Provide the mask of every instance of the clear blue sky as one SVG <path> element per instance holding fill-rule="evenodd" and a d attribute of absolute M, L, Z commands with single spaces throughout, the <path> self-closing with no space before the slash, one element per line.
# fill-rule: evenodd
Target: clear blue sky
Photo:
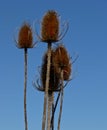
<path fill-rule="evenodd" d="M 69 21 L 69 29 L 66 35 L 62 41 L 64 43 L 70 54 L 74 59 L 77 54 L 79 54 L 79 58 L 73 65 L 73 71 L 72 75 L 74 78 L 69 84 L 64 93 L 64 98 L 63 111 L 61 123 L 61 130 L 107 130 L 107 0 L 37 0 L 1 0 L 0 3 L 0 130 L 24 130 L 23 105 L 23 72 L 24 68 L 23 57 L 23 50 L 17 49 L 14 43 L 13 37 L 16 29 L 26 20 L 33 24 L 34 21 L 40 21 L 42 17 L 47 10 L 52 9 L 56 10 L 61 16 L 62 21 Z M 29 63 L 28 70 L 28 98 L 27 96 L 28 105 L 29 130 L 41 130 L 41 124 L 43 108 L 43 94 L 33 89 L 32 83 L 35 79 L 38 75 L 39 77 L 38 68 L 41 64 L 43 54 L 46 49 L 46 43 L 39 43 L 37 47 L 29 51 L 28 62 Z M 57 123 L 57 117 L 56 120 Z"/>

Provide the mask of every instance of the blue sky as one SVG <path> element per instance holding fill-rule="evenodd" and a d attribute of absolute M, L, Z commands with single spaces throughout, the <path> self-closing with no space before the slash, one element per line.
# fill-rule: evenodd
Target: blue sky
<path fill-rule="evenodd" d="M 79 54 L 79 58 L 73 65 L 73 71 L 72 73 L 73 79 L 66 88 L 64 92 L 64 98 L 63 111 L 61 123 L 61 130 L 107 130 L 107 1 L 105 0 L 61 0 L 63 1 L 55 0 L 38 0 L 40 1 L 32 0 L 8 0 L 1 0 L 0 3 L 0 61 L 1 61 L 0 66 L 0 129 L 3 130 L 24 130 L 23 103 L 23 73 L 24 69 L 23 56 L 23 50 L 16 48 L 13 38 L 17 28 L 25 21 L 29 21 L 32 25 L 35 21 L 40 21 L 45 12 L 52 9 L 57 11 L 61 16 L 61 21 L 69 21 L 69 29 L 66 35 L 61 42 L 65 45 L 71 56 L 75 59 L 76 55 Z M 41 124 L 43 108 L 43 93 L 38 92 L 33 88 L 32 83 L 39 75 L 37 67 L 41 65 L 42 57 L 47 47 L 45 43 L 39 43 L 36 48 L 29 50 L 28 59 L 28 98 L 27 96 L 28 104 L 28 110 L 29 130 L 33 130 L 36 129 L 41 130 Z M 55 122 L 57 123 L 57 112 Z"/>

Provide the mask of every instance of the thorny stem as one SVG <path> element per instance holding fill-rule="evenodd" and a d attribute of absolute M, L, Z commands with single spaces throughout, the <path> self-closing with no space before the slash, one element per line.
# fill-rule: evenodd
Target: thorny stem
<path fill-rule="evenodd" d="M 62 112 L 63 100 L 63 94 L 64 96 L 63 87 L 63 70 L 61 70 L 61 91 L 60 104 L 60 110 L 58 120 L 58 125 L 57 130 L 60 130 L 60 125 Z"/>
<path fill-rule="evenodd" d="M 27 106 L 26 99 L 27 85 L 27 48 L 24 48 L 24 116 L 25 126 L 25 130 L 28 130 L 28 126 L 27 115 Z"/>
<path fill-rule="evenodd" d="M 47 111 L 47 105 L 48 97 L 48 93 L 49 83 L 50 71 L 51 57 L 51 43 L 48 43 L 48 48 L 47 61 L 47 67 L 46 78 L 45 89 L 44 102 L 43 116 L 42 123 L 42 130 L 45 130 L 46 121 L 47 117 L 46 119 L 47 112 L 46 109 Z"/>

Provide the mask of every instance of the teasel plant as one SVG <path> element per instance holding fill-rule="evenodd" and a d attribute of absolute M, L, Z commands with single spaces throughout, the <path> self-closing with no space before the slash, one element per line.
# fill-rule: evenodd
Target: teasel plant
<path fill-rule="evenodd" d="M 50 105 L 51 103 L 49 102 L 52 102 L 51 99 L 54 99 L 50 97 L 54 94 L 49 94 L 48 92 L 49 88 L 50 76 L 51 75 L 50 72 L 51 66 L 52 44 L 55 44 L 59 42 L 65 35 L 69 27 L 68 24 L 68 22 L 66 22 L 62 24 L 59 23 L 61 23 L 60 20 L 60 16 L 57 12 L 53 10 L 48 10 L 50 11 L 47 11 L 43 17 L 41 22 L 40 35 L 38 33 L 36 29 L 35 29 L 35 33 L 37 37 L 37 38 L 40 42 L 44 42 L 47 43 L 47 59 L 46 76 L 45 89 L 44 94 L 45 92 L 44 97 L 44 106 L 43 111 L 42 126 L 42 130 L 45 130 L 47 126 L 47 130 L 50 130 L 50 116 L 51 118 L 50 114 L 51 116 L 50 107 L 51 109 Z M 34 27 L 36 28 L 36 26 Z"/>
<path fill-rule="evenodd" d="M 57 16 L 55 12 L 47 12 L 43 17 L 41 27 L 41 34 L 42 40 L 40 41 L 45 42 L 46 42 L 48 46 L 46 47 L 48 48 L 47 55 L 46 74 L 45 90 L 44 101 L 43 117 L 42 124 L 42 130 L 45 130 L 46 126 L 47 128 L 47 130 L 50 130 L 50 112 L 51 108 L 50 104 L 51 104 L 53 99 L 52 98 L 52 94 L 49 94 L 48 92 L 49 88 L 50 76 L 51 60 L 51 56 L 52 54 L 51 50 L 52 42 L 55 42 L 57 40 L 59 28 L 59 22 Z M 47 123 L 47 126 L 46 125 Z"/>
<path fill-rule="evenodd" d="M 52 96 L 53 94 L 51 93 L 50 95 L 48 92 L 50 79 L 50 75 L 51 61 L 51 51 L 52 43 L 55 43 L 59 41 L 64 35 L 62 37 L 62 33 L 61 35 L 59 29 L 60 26 L 59 17 L 57 12 L 52 10 L 51 10 L 47 12 L 43 17 L 41 24 L 41 36 L 39 36 L 37 35 L 42 42 L 46 42 L 48 46 L 47 49 L 48 47 L 47 56 L 47 66 L 45 87 L 44 103 L 43 117 L 42 124 L 42 130 L 46 130 L 44 129 L 47 127 L 47 130 L 50 130 L 50 123 L 51 117 L 50 119 L 51 115 L 50 117 L 51 113 L 51 108 L 50 104 L 51 105 L 53 101 L 51 100 L 53 100 Z M 47 121 L 47 126 L 46 126 L 45 125 Z M 67 25 L 66 27 L 68 27 Z M 46 109 L 47 108 L 49 109 Z"/>
<path fill-rule="evenodd" d="M 59 96 L 60 98 L 60 109 L 59 113 L 58 122 L 57 130 L 60 130 L 60 126 L 62 111 L 63 104 L 64 88 L 64 87 L 68 84 L 64 85 L 64 81 L 70 81 L 70 77 L 72 68 L 71 59 L 69 55 L 68 56 L 68 52 L 64 46 L 65 45 L 60 44 L 56 49 L 54 53 L 53 63 L 55 71 L 56 74 L 59 75 L 60 75 L 60 89 L 57 100 L 59 100 Z"/>
<path fill-rule="evenodd" d="M 60 84 L 59 86 L 60 82 L 60 78 L 59 75 L 55 74 L 55 72 L 54 67 L 52 61 L 53 63 L 54 52 L 52 48 L 51 53 L 50 68 L 50 76 L 48 90 L 48 110 L 49 116 L 48 114 L 49 118 L 48 116 L 48 122 L 46 122 L 50 124 L 48 124 L 47 125 L 51 124 L 49 125 L 51 126 L 46 126 L 49 128 L 53 130 L 54 128 L 53 119 L 50 118 L 54 117 L 51 115 L 53 115 L 54 105 L 54 92 L 56 92 L 60 91 Z M 48 52 L 46 52 L 43 57 L 43 62 L 41 67 L 40 78 L 40 84 L 38 80 L 36 80 L 38 81 L 34 83 L 34 87 L 38 90 L 44 92 L 45 92 L 46 84 L 45 86 L 46 82 L 46 78 L 47 66 L 48 58 L 47 56 Z"/>
<path fill-rule="evenodd" d="M 63 99 L 63 90 L 67 84 L 70 80 L 71 69 L 71 65 L 70 58 L 67 51 L 63 45 L 58 45 L 57 48 L 52 48 L 51 51 L 50 69 L 50 76 L 48 90 L 48 111 L 50 112 L 50 116 L 48 117 L 50 125 L 51 126 L 49 126 L 51 130 L 54 130 L 54 117 L 56 109 L 59 99 L 60 97 L 60 109 L 58 123 L 58 130 L 60 130 L 60 125 L 62 109 Z M 34 83 L 34 87 L 38 90 L 44 92 L 45 92 L 46 85 L 45 87 L 46 80 L 46 76 L 47 68 L 48 57 L 47 56 L 48 52 L 47 51 L 44 55 L 43 60 L 42 67 L 41 65 L 40 80 L 40 84 L 38 80 Z M 56 101 L 54 101 L 54 93 L 58 93 L 58 95 L 56 99 Z M 66 85 L 65 83 L 64 85 L 64 81 L 67 81 Z"/>
<path fill-rule="evenodd" d="M 24 22 L 18 31 L 17 37 L 17 39 L 15 35 L 14 38 L 16 45 L 19 49 L 24 49 L 24 118 L 25 126 L 25 130 L 28 130 L 28 125 L 27 110 L 27 73 L 28 59 L 28 49 L 30 48 L 34 48 L 34 47 L 36 43 L 33 43 L 33 30 L 30 24 L 26 22 Z"/>

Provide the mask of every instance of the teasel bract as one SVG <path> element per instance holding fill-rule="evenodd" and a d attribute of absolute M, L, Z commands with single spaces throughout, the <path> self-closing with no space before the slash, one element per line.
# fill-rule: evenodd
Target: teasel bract
<path fill-rule="evenodd" d="M 18 37 L 16 41 L 16 44 L 18 48 L 23 49 L 24 49 L 24 116 L 25 126 L 25 130 L 28 130 L 28 126 L 27 111 L 27 100 L 26 102 L 27 98 L 26 100 L 27 96 L 27 61 L 28 53 L 27 49 L 29 48 L 33 48 L 35 44 L 33 44 L 33 31 L 30 25 L 30 23 L 29 25 L 26 21 L 20 28 L 18 33 Z"/>

